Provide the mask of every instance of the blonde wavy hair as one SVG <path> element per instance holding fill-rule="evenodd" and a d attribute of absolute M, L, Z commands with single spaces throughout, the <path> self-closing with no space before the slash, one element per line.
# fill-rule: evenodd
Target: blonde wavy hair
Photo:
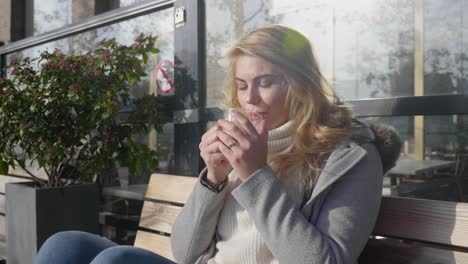
<path fill-rule="evenodd" d="M 296 30 L 280 25 L 272 25 L 251 31 L 243 36 L 238 41 L 228 52 L 230 63 L 225 81 L 226 105 L 230 107 L 240 107 L 237 95 L 237 88 L 235 80 L 235 70 L 236 58 L 243 55 L 249 55 L 259 57 L 269 62 L 282 74 L 286 81 L 289 90 L 285 105 L 289 108 L 289 117 L 294 122 L 296 132 L 293 136 L 293 146 L 291 152 L 277 156 L 270 161 L 281 180 L 288 175 L 287 171 L 291 168 L 298 169 L 300 174 L 301 190 L 307 192 L 311 191 L 323 165 L 322 162 L 335 147 L 337 143 L 350 137 L 347 129 L 351 123 L 351 112 L 337 97 L 331 84 L 325 79 L 320 70 L 311 45 L 308 39 Z"/>

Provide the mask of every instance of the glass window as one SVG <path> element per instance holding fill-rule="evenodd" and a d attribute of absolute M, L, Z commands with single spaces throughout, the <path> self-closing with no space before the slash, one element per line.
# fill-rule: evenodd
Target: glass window
<path fill-rule="evenodd" d="M 156 81 L 157 69 L 160 62 L 167 61 L 173 61 L 174 57 L 174 39 L 173 8 L 169 8 L 160 11 L 89 31 L 30 48 L 6 55 L 7 64 L 14 58 L 19 57 L 37 57 L 39 53 L 47 49 L 51 52 L 56 48 L 69 53 L 84 53 L 96 47 L 97 42 L 105 38 L 108 39 L 115 37 L 118 42 L 128 45 L 132 44 L 135 38 L 142 32 L 149 34 L 150 33 L 158 37 L 156 45 L 160 49 L 160 53 L 149 56 L 146 72 L 149 75 L 130 89 L 133 97 L 138 98 L 145 94 L 158 92 Z M 171 165 L 170 160 L 173 159 L 173 151 L 172 124 L 169 124 L 164 127 L 164 132 L 157 135 L 157 141 L 155 133 L 139 136 L 138 141 L 160 150 L 160 170 L 164 171 L 168 170 L 167 166 Z M 129 183 L 147 183 L 151 172 L 147 171 L 144 175 L 138 175 L 138 177 L 130 177 Z M 120 175 L 120 177 L 128 177 L 128 175 Z M 119 170 L 120 172 L 125 173 L 125 170 Z"/>
<path fill-rule="evenodd" d="M 72 0 L 41 0 L 39 1 L 35 0 L 33 6 L 33 35 L 37 35 L 43 33 L 62 27 L 71 23 L 72 21 Z"/>
<path fill-rule="evenodd" d="M 140 2 L 145 1 L 143 0 L 120 0 L 120 7 L 128 6 L 129 5 Z"/>
<path fill-rule="evenodd" d="M 360 0 L 356 1 L 294 0 L 248 0 L 207 0 L 206 9 L 207 47 L 207 94 L 211 94 L 207 101 L 208 106 L 220 106 L 223 97 L 222 86 L 228 63 L 223 56 L 225 49 L 245 32 L 257 27 L 277 23 L 297 29 L 309 37 L 313 45 L 324 75 L 335 84 L 338 95 L 345 100 L 382 97 L 468 93 L 468 54 L 468 28 L 465 19 L 468 15 L 468 1 L 456 0 L 448 6 L 438 0 Z M 413 179 L 400 177 L 386 178 L 387 187 L 400 186 L 401 195 L 446 200 L 462 200 L 466 187 L 461 176 L 468 163 L 464 157 L 468 150 L 466 129 L 468 120 L 461 116 L 393 117 L 366 119 L 367 121 L 389 123 L 396 127 L 404 143 L 400 159 L 414 161 L 412 165 L 424 156 L 423 160 L 449 161 L 450 166 L 425 174 L 423 178 Z M 419 192 L 408 192 L 414 186 Z M 419 43 L 419 33 L 423 37 Z M 419 87 L 419 80 L 424 84 Z M 423 55 L 419 62 L 419 54 Z M 428 190 L 437 190 L 432 193 Z"/>
<path fill-rule="evenodd" d="M 334 77 L 338 94 L 345 99 L 352 99 L 372 97 L 406 96 L 413 94 L 414 59 L 414 15 L 412 0 L 380 1 L 359 1 L 363 4 L 345 1 L 337 1 L 337 5 L 334 9 L 334 24 L 332 28 L 334 37 L 333 45 Z"/>
<path fill-rule="evenodd" d="M 304 33 L 312 42 L 323 72 L 330 80 L 335 82 L 338 94 L 345 99 L 409 95 L 413 95 L 414 58 L 414 9 L 412 0 L 375 1 L 363 0 L 351 2 L 347 1 L 299 0 L 284 1 L 280 0 L 233 1 L 221 0 L 207 0 L 206 9 L 207 44 L 207 85 L 210 96 L 207 100 L 208 106 L 219 106 L 220 100 L 223 96 L 221 87 L 228 62 L 223 57 L 223 52 L 227 46 L 247 31 L 260 26 L 277 23 L 292 27 Z"/>
<path fill-rule="evenodd" d="M 440 1 L 432 0 L 424 1 L 424 93 L 430 95 L 460 93 L 468 93 L 468 62 L 468 31 L 467 27 L 468 23 L 465 18 L 468 17 L 468 2 L 463 0 L 452 0 L 450 5 L 445 5 Z"/>
<path fill-rule="evenodd" d="M 420 160 L 415 155 L 415 148 L 417 148 L 415 141 L 415 125 L 414 117 L 385 117 L 360 119 L 366 123 L 375 123 L 391 125 L 396 128 L 403 142 L 399 160 L 396 166 L 386 173 L 383 184 L 383 194 L 387 195 L 453 201 L 466 201 L 468 189 L 468 183 L 464 176 L 468 170 L 468 115 L 451 115 L 449 116 L 425 116 L 424 121 L 424 159 Z"/>
<path fill-rule="evenodd" d="M 29 16 L 26 21 L 27 35 L 37 35 L 57 29 L 93 16 L 99 13 L 105 12 L 122 7 L 128 6 L 135 3 L 141 2 L 144 0 L 121 0 L 117 1 L 111 0 L 41 0 L 26 0 L 26 9 L 32 9 L 32 14 L 26 13 Z"/>

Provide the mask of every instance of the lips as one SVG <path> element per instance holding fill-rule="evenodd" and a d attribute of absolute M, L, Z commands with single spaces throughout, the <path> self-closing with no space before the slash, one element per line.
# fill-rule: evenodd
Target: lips
<path fill-rule="evenodd" d="M 260 120 L 265 119 L 268 113 L 266 112 L 250 112 L 248 113 L 247 114 L 248 118 L 253 121 L 256 120 Z"/>

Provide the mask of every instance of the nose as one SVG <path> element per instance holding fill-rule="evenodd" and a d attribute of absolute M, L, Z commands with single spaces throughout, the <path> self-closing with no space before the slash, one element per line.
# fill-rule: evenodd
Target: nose
<path fill-rule="evenodd" d="M 248 90 L 245 95 L 245 101 L 250 104 L 254 104 L 259 102 L 260 101 L 259 88 L 254 85 L 250 85 Z"/>

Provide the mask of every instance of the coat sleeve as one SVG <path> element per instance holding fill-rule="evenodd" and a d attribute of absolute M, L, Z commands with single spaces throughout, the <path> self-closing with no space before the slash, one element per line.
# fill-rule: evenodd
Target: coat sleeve
<path fill-rule="evenodd" d="M 186 203 L 177 218 L 172 228 L 171 239 L 171 244 L 173 255 L 178 264 L 182 264 L 204 263 L 214 254 L 215 244 L 215 233 L 219 214 L 224 204 L 225 198 L 227 193 L 226 188 L 219 192 L 215 192 L 204 186 L 199 180 L 196 184 Z"/>
<path fill-rule="evenodd" d="M 320 212 L 315 223 L 311 223 L 294 205 L 277 179 L 270 167 L 266 166 L 258 171 L 234 190 L 232 194 L 236 199 L 248 212 L 253 219 L 258 230 L 273 255 L 282 263 L 299 263 L 344 264 L 355 263 L 366 243 L 375 223 L 381 201 L 382 169 L 378 152 L 371 143 L 363 147 L 367 150 L 367 154 L 333 185 L 324 199 Z"/>

